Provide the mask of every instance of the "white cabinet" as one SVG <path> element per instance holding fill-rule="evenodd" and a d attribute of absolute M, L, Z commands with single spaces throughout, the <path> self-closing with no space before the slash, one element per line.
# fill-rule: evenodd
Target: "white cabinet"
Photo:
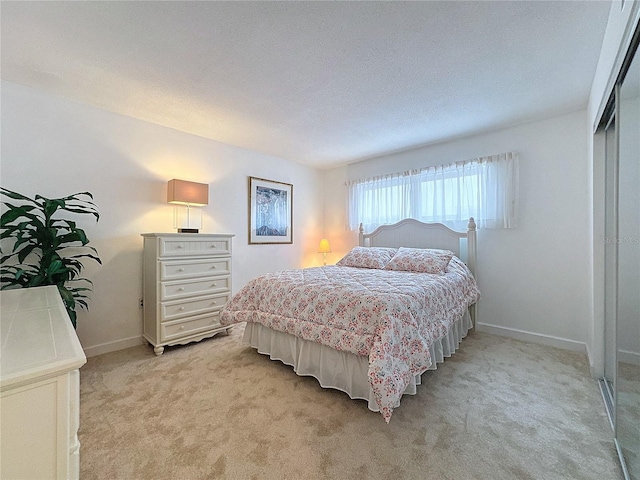
<path fill-rule="evenodd" d="M 173 234 L 149 233 L 144 235 L 143 272 L 144 338 L 154 346 L 155 353 L 160 356 L 167 345 L 183 344 L 209 337 L 226 330 L 231 327 L 220 325 L 220 312 L 231 296 L 231 272 L 232 234 Z"/>
<path fill-rule="evenodd" d="M 79 443 L 77 433 L 79 425 L 79 368 L 87 361 L 56 287 L 48 286 L 24 289 L 6 290 L 0 293 L 1 335 L 0 366 L 0 479 L 77 479 L 79 475 Z"/>

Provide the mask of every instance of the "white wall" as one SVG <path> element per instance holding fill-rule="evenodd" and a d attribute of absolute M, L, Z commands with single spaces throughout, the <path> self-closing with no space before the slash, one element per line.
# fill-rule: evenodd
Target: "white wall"
<path fill-rule="evenodd" d="M 520 227 L 510 230 L 480 230 L 478 236 L 478 279 L 483 296 L 477 311 L 481 330 L 581 350 L 585 348 L 590 295 L 589 268 L 589 216 L 586 111 L 571 114 L 374 159 L 324 173 L 325 191 L 325 232 L 335 248 L 331 260 L 335 261 L 357 242 L 357 232 L 345 231 L 346 180 L 399 171 L 424 166 L 442 164 L 510 151 L 518 151 L 520 158 Z"/>
<path fill-rule="evenodd" d="M 204 209 L 203 232 L 234 233 L 233 286 L 234 293 L 254 276 L 267 271 L 321 264 L 322 258 L 315 252 L 322 233 L 320 172 L 298 164 L 227 145 L 48 95 L 27 87 L 1 82 L 1 126 L 2 156 L 0 170 L 2 186 L 30 196 L 37 194 L 54 198 L 82 191 L 91 191 L 102 215 L 98 223 L 79 218 L 93 246 L 98 249 L 103 266 L 85 262 L 87 277 L 95 282 L 89 312 L 79 311 L 77 333 L 88 355 L 92 355 L 141 343 L 142 312 L 137 306 L 141 295 L 141 253 L 143 232 L 172 232 L 173 207 L 166 203 L 166 184 L 169 179 L 178 178 L 210 184 L 210 204 Z M 247 236 L 248 176 L 256 176 L 294 184 L 294 245 L 248 245 Z"/>

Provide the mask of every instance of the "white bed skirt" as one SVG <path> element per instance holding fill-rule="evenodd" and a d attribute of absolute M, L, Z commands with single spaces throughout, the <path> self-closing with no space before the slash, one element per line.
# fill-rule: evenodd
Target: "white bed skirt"
<path fill-rule="evenodd" d="M 336 350 L 317 343 L 301 339 L 287 333 L 276 331 L 257 323 L 248 322 L 244 331 L 243 343 L 257 349 L 259 353 L 267 355 L 273 360 L 278 360 L 292 367 L 299 376 L 314 376 L 322 387 L 336 389 L 347 393 L 351 399 L 367 400 L 369 409 L 375 412 L 379 411 L 368 380 L 368 358 L 350 353 Z M 433 343 L 430 351 L 433 364 L 428 370 L 435 370 L 438 363 L 442 363 L 446 357 L 450 357 L 456 350 L 459 344 L 473 325 L 468 311 L 456 322 L 445 337 Z M 421 384 L 421 375 L 416 375 L 403 394 L 415 394 L 417 386 Z"/>

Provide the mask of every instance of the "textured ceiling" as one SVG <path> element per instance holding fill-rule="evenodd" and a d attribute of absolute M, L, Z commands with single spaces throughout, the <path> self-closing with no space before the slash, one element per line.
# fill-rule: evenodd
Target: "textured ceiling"
<path fill-rule="evenodd" d="M 597 1 L 341 2 L 1 2 L 1 77 L 5 80 L 190 133 L 321 168 L 585 108 L 598 59 L 610 3 Z"/>

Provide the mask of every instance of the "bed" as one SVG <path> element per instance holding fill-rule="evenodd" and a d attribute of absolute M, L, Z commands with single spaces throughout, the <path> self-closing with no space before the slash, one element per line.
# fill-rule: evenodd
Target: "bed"
<path fill-rule="evenodd" d="M 457 232 L 441 224 L 427 224 L 408 218 L 392 225 L 384 225 L 367 234 L 360 226 L 359 244 L 335 265 L 277 272 L 262 275 L 248 282 L 223 309 L 220 319 L 224 326 L 246 321 L 243 343 L 292 367 L 297 374 L 316 377 L 322 387 L 341 390 L 352 398 L 367 400 L 369 410 L 380 412 L 387 423 L 404 394 L 415 394 L 423 373 L 453 354 L 475 322 L 475 306 L 481 295 L 474 278 L 477 257 L 475 221 L 471 218 L 466 232 Z"/>

